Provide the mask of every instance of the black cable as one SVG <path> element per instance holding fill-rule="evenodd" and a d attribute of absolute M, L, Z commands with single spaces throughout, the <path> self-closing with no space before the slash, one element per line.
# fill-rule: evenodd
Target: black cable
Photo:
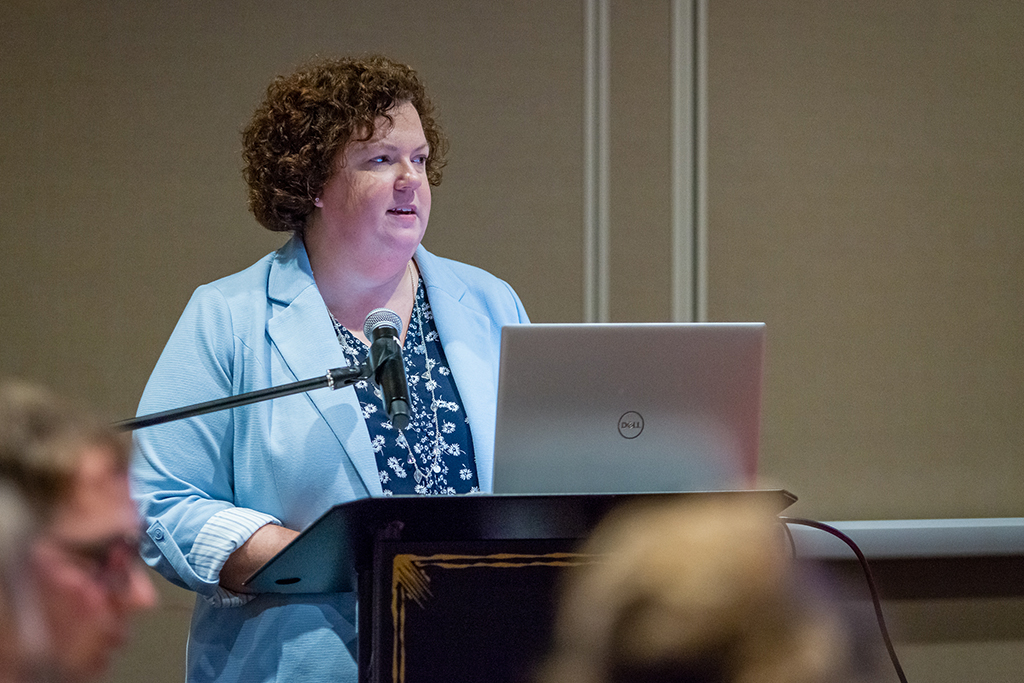
<path fill-rule="evenodd" d="M 815 528 L 826 532 L 840 539 L 852 549 L 858 560 L 864 573 L 869 590 L 882 637 L 891 660 L 901 683 L 907 683 L 906 677 L 897 656 L 889 635 L 882 612 L 881 602 L 871 570 L 865 557 L 854 541 L 848 536 L 834 527 L 817 521 L 799 518 L 780 516 L 779 518 L 785 525 L 794 524 Z M 792 536 L 787 525 L 786 530 L 792 544 Z"/>

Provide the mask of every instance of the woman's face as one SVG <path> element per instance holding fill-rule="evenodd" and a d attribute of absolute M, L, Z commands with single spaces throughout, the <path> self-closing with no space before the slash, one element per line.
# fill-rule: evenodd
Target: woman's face
<path fill-rule="evenodd" d="M 425 175 L 429 149 L 417 111 L 411 103 L 402 103 L 390 111 L 394 122 L 390 127 L 384 118 L 379 120 L 374 137 L 364 142 L 356 141 L 349 144 L 336 161 L 335 172 L 324 187 L 316 205 L 320 210 L 314 214 L 312 229 L 319 232 L 316 242 L 331 250 L 332 255 L 345 259 L 354 258 L 364 266 L 378 264 L 404 264 L 413 254 L 425 233 L 431 205 L 430 186 Z"/>

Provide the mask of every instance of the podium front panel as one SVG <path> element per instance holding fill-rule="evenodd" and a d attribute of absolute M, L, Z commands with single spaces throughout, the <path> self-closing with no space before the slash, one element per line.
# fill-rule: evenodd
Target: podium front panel
<path fill-rule="evenodd" d="M 544 540 L 496 540 L 450 543 L 383 541 L 376 543 L 374 573 L 375 597 L 370 680 L 379 683 L 479 683 L 528 683 L 550 643 L 558 589 L 564 570 L 595 559 L 575 552 L 579 540 L 548 539 Z"/>

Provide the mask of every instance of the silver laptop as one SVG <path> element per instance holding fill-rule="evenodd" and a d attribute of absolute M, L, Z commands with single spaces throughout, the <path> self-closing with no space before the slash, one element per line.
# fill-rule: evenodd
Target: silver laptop
<path fill-rule="evenodd" d="M 765 327 L 764 323 L 633 323 L 625 324 L 541 324 L 505 326 L 502 331 L 494 463 L 494 493 L 644 493 L 740 489 L 754 486 L 759 442 Z"/>

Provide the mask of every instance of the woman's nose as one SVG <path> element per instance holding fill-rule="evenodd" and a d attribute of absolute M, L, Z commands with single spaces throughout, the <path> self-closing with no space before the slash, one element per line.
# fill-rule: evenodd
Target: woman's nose
<path fill-rule="evenodd" d="M 411 162 L 404 162 L 401 167 L 396 182 L 396 189 L 416 189 L 422 184 L 423 178 L 423 171 L 418 165 Z"/>

